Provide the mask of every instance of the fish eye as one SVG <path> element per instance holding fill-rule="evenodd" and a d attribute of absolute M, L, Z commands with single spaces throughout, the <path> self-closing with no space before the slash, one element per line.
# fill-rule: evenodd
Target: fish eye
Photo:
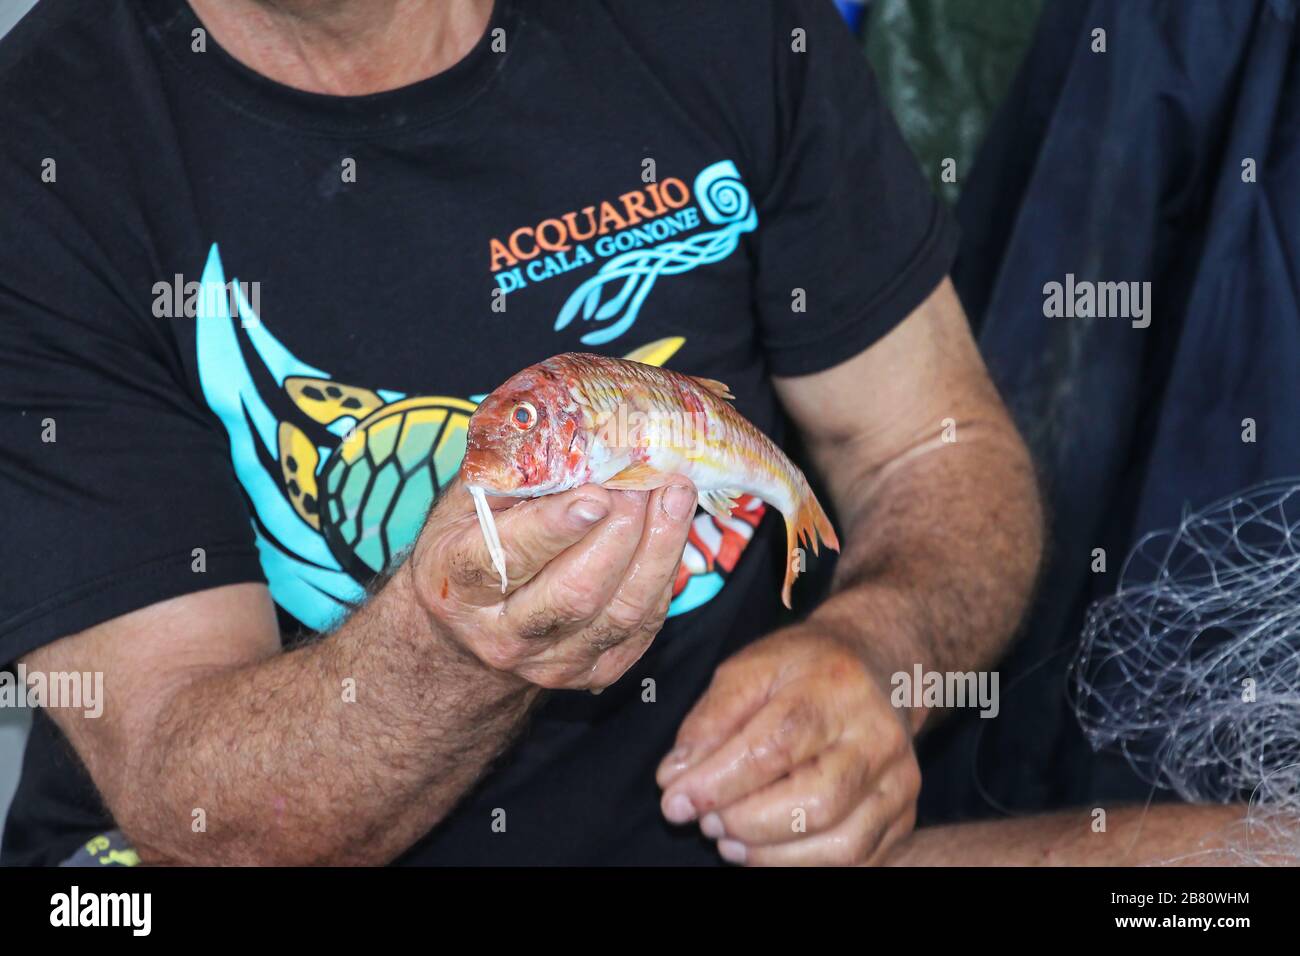
<path fill-rule="evenodd" d="M 511 417 L 514 424 L 521 430 L 527 430 L 533 427 L 537 419 L 537 413 L 535 407 L 530 403 L 525 401 L 519 403 L 514 407 Z"/>

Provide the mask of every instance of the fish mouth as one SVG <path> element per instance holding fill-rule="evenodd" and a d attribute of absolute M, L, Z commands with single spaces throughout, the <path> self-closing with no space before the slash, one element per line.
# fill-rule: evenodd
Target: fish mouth
<path fill-rule="evenodd" d="M 522 476 L 514 465 L 506 461 L 501 455 L 476 448 L 466 453 L 461 465 L 461 475 L 466 486 L 478 487 L 495 496 L 506 496 L 515 494 Z"/>
<path fill-rule="evenodd" d="M 530 497 L 534 491 L 522 482 L 523 476 L 513 469 L 502 471 L 494 469 L 462 469 L 462 479 L 467 487 L 480 489 L 489 495 L 496 497 Z"/>

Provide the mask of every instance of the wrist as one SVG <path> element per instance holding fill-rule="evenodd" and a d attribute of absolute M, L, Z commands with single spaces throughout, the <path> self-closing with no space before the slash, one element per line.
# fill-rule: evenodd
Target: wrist
<path fill-rule="evenodd" d="M 910 680 L 918 664 L 923 670 L 931 665 L 930 656 L 918 634 L 886 599 L 876 603 L 866 594 L 846 593 L 832 598 L 811 614 L 805 623 L 827 638 L 849 649 L 856 655 L 887 697 L 892 695 L 898 675 L 903 674 Z M 925 724 L 931 710 L 925 707 L 909 707 L 898 716 L 915 737 Z"/>
<path fill-rule="evenodd" d="M 464 679 L 484 684 L 496 696 L 505 697 L 534 687 L 529 682 L 509 671 L 492 667 L 461 640 L 442 618 L 437 596 L 430 594 L 426 575 L 421 575 L 413 557 L 399 567 L 385 587 L 385 594 L 392 588 L 394 599 L 409 610 L 417 623 L 413 629 L 425 664 L 441 673 L 460 671 Z"/>

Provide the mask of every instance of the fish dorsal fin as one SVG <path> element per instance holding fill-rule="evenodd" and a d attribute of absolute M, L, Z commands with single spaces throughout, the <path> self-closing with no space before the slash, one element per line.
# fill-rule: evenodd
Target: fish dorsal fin
<path fill-rule="evenodd" d="M 663 366 L 671 356 L 677 352 L 686 341 L 684 337 L 667 337 L 650 342 L 631 351 L 623 357 L 627 360 L 634 361 L 644 364 L 659 367 Z"/>
<path fill-rule="evenodd" d="M 359 421 L 386 403 L 377 393 L 367 389 L 341 384 L 327 379 L 292 375 L 284 380 L 284 389 L 295 405 L 316 422 L 327 425 L 345 416 L 353 416 Z"/>
<path fill-rule="evenodd" d="M 735 397 L 727 385 L 719 380 L 695 376 L 691 376 L 693 381 L 711 393 L 720 398 L 731 402 Z"/>
<path fill-rule="evenodd" d="M 743 495 L 742 491 L 731 489 L 710 490 L 699 492 L 699 506 L 714 517 L 719 518 L 729 517 L 739 498 Z"/>
<path fill-rule="evenodd" d="M 661 487 L 671 480 L 672 475 L 661 471 L 645 463 L 633 463 L 601 483 L 604 487 L 617 490 L 650 490 Z"/>

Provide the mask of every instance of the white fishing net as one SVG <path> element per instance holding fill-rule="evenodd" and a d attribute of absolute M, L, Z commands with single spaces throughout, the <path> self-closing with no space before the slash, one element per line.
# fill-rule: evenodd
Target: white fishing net
<path fill-rule="evenodd" d="M 1293 822 L 1300 817 L 1300 483 L 1293 480 L 1260 485 L 1184 517 L 1177 528 L 1148 535 L 1135 548 L 1123 568 L 1117 592 L 1090 608 L 1074 668 L 1075 710 L 1094 748 L 1117 748 L 1144 779 L 1191 802 L 1250 802 L 1247 820 L 1227 842 L 1231 852 L 1258 863 L 1300 856 L 1300 832 Z"/>

